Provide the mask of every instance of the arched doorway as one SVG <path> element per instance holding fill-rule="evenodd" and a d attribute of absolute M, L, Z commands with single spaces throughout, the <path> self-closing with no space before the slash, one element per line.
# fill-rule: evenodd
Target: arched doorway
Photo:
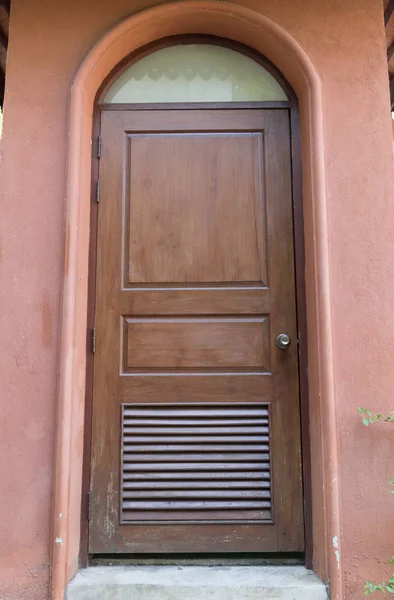
<path fill-rule="evenodd" d="M 89 544 L 90 553 L 184 553 L 295 552 L 302 556 L 304 551 L 299 382 L 294 251 L 290 109 L 296 109 L 294 96 L 286 85 L 289 96 L 274 76 L 275 68 L 249 50 L 223 39 L 195 37 L 169 38 L 137 54 L 105 88 L 98 102 L 101 122 L 97 213 L 97 239 L 92 236 L 92 248 L 97 248 L 95 283 L 93 380 Z"/>
<path fill-rule="evenodd" d="M 246 44 L 267 56 L 280 68 L 296 90 L 300 105 L 304 168 L 305 238 L 308 249 L 306 289 L 309 325 L 311 397 L 320 400 L 311 404 L 312 418 L 320 427 L 311 431 L 311 443 L 314 448 L 311 467 L 313 483 L 314 567 L 323 579 L 327 577 L 325 566 L 327 556 L 333 594 L 341 587 L 341 571 L 337 566 L 338 551 L 327 545 L 325 540 L 338 533 L 339 524 L 336 438 L 332 372 L 329 279 L 327 253 L 327 226 L 326 222 L 322 106 L 320 81 L 306 54 L 294 39 L 268 19 L 246 8 L 229 3 L 191 2 L 177 2 L 150 9 L 131 17 L 113 30 L 93 49 L 77 74 L 71 93 L 70 145 L 68 171 L 66 256 L 59 394 L 59 426 L 57 440 L 56 477 L 54 504 L 53 595 L 60 598 L 68 579 L 77 567 L 78 561 L 82 458 L 82 423 L 84 411 L 88 245 L 91 141 L 91 128 L 94 97 L 103 80 L 131 51 L 154 41 L 159 36 L 156 24 L 160 22 L 160 35 L 189 34 L 199 33 L 222 36 Z M 323 446 L 325 461 L 323 471 Z"/>

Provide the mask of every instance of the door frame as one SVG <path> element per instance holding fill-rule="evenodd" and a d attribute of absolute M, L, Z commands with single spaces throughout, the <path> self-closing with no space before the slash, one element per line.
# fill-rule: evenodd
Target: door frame
<path fill-rule="evenodd" d="M 304 219 L 303 208 L 300 118 L 297 96 L 291 86 L 278 70 L 268 59 L 244 44 L 216 36 L 190 34 L 169 36 L 146 45 L 131 53 L 121 61 L 103 82 L 97 93 L 95 102 L 92 135 L 92 158 L 90 214 L 89 264 L 87 326 L 85 411 L 80 544 L 80 564 L 87 568 L 89 560 L 89 499 L 92 434 L 93 379 L 94 357 L 92 346 L 92 333 L 95 321 L 96 276 L 97 230 L 98 213 L 97 186 L 100 159 L 98 150 L 101 116 L 103 111 L 197 109 L 239 109 L 243 108 L 278 109 L 287 108 L 289 112 L 291 157 L 293 237 L 295 264 L 295 283 L 299 377 L 299 393 L 300 409 L 305 543 L 305 566 L 312 569 L 313 540 L 312 533 L 311 463 L 310 448 L 308 361 L 305 272 Z M 246 102 L 186 104 L 177 103 L 121 104 L 104 104 L 102 99 L 113 82 L 131 65 L 152 52 L 175 45 L 201 43 L 221 46 L 242 53 L 255 61 L 268 71 L 279 83 L 289 98 L 289 102 Z"/>
<path fill-rule="evenodd" d="M 299 101 L 303 178 L 306 299 L 308 326 L 309 360 L 311 466 L 313 527 L 313 569 L 323 581 L 329 582 L 332 597 L 343 597 L 343 571 L 337 409 L 335 394 L 332 318 L 333 295 L 331 282 L 327 179 L 328 175 L 328 162 L 325 144 L 325 118 L 323 84 L 320 71 L 297 39 L 285 29 L 260 12 L 226 0 L 179 0 L 175 2 L 165 2 L 130 15 L 103 35 L 88 52 L 78 69 L 70 87 L 68 141 L 65 193 L 65 221 L 63 293 L 60 320 L 61 335 L 59 353 L 56 435 L 55 439 L 51 555 L 51 599 L 63 600 L 66 586 L 78 569 L 79 563 L 85 384 L 87 307 L 91 177 L 92 131 L 95 98 L 103 81 L 129 53 L 162 37 L 196 32 L 228 38 L 245 44 L 270 59 L 290 82 Z"/>

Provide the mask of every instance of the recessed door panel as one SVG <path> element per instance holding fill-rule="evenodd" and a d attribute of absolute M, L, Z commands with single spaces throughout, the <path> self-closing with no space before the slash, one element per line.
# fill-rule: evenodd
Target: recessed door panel
<path fill-rule="evenodd" d="M 126 180 L 128 184 L 126 205 L 129 235 L 127 251 L 129 284 L 162 284 L 183 286 L 191 284 L 252 284 L 263 285 L 266 278 L 264 182 L 263 136 L 261 132 L 241 133 L 237 132 L 219 133 L 194 132 L 190 133 L 130 134 L 127 140 L 128 150 Z M 239 202 L 242 198 L 242 210 Z"/>
<path fill-rule="evenodd" d="M 233 370 L 237 373 L 242 371 L 267 372 L 269 363 L 268 334 L 269 323 L 267 317 L 236 318 L 232 317 L 208 318 L 203 317 L 193 318 L 136 318 L 125 318 L 125 370 L 130 371 L 142 369 L 147 371 L 172 372 L 176 370 L 185 373 L 195 372 L 199 370 L 212 372 Z"/>

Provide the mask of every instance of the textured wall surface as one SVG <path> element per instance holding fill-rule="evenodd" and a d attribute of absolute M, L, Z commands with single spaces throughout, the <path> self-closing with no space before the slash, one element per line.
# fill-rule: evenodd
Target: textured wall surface
<path fill-rule="evenodd" d="M 48 596 L 49 562 L 60 309 L 64 248 L 64 206 L 67 138 L 68 92 L 74 75 L 92 45 L 110 28 L 134 12 L 157 3 L 144 0 L 112 0 L 109 4 L 86 0 L 53 1 L 45 0 L 13 0 L 0 174 L 1 206 L 0 235 L 0 392 L 2 412 L 0 423 L 0 599 L 5 600 L 45 600 Z M 394 240 L 393 159 L 381 0 L 282 0 L 245 0 L 242 4 L 269 17 L 290 33 L 305 50 L 322 78 L 325 102 L 326 160 L 328 198 L 335 377 L 335 394 L 337 403 L 344 574 L 347 600 L 361 599 L 363 579 L 387 572 L 384 560 L 394 552 L 391 542 L 393 503 L 387 489 L 393 438 L 388 425 L 363 429 L 357 414 L 358 405 L 384 410 L 394 409 L 394 313 L 392 309 Z"/>

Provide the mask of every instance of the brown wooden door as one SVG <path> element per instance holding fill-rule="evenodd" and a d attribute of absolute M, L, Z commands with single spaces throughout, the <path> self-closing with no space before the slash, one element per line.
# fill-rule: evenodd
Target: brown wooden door
<path fill-rule="evenodd" d="M 96 312 L 96 349 L 94 371 L 91 488 L 90 553 L 266 552 L 303 550 L 303 525 L 294 268 L 289 120 L 287 110 L 206 110 L 104 111 L 102 117 L 101 191 L 98 222 Z M 293 338 L 287 351 L 276 347 L 275 337 L 284 331 Z"/>

